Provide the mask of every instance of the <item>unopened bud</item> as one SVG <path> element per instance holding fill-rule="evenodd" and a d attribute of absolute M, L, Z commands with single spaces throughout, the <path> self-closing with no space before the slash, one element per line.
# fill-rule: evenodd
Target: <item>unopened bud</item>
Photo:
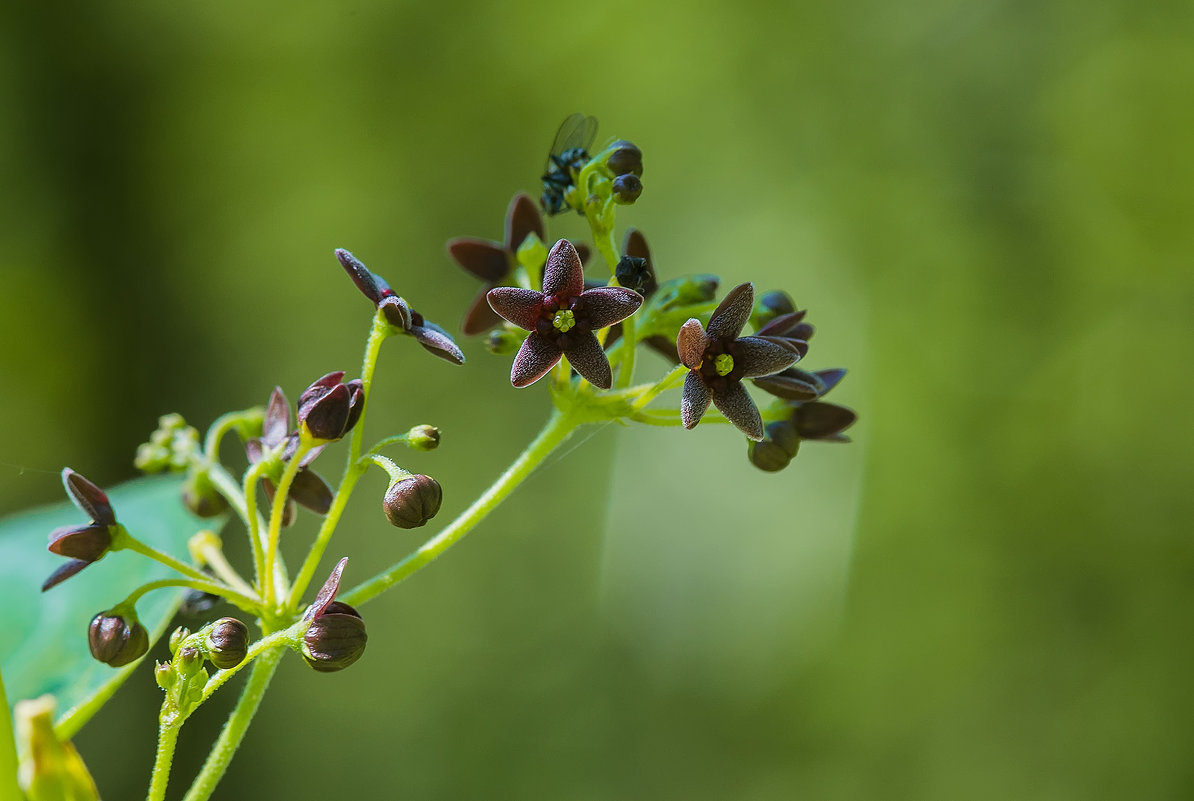
<path fill-rule="evenodd" d="M 416 528 L 422 526 L 436 515 L 442 502 L 442 490 L 437 481 L 427 475 L 417 474 L 400 479 L 391 484 L 383 498 L 383 509 L 388 519 L 394 526 L 405 529 Z"/>
<path fill-rule="evenodd" d="M 190 678 L 196 675 L 202 667 L 203 659 L 203 654 L 199 649 L 191 646 L 187 646 L 180 649 L 176 655 L 175 659 L 178 671 L 184 678 Z"/>
<path fill-rule="evenodd" d="M 229 669 L 241 663 L 247 655 L 248 643 L 248 630 L 244 623 L 235 618 L 226 617 L 216 621 L 207 636 L 206 642 L 208 657 L 214 666 L 220 669 Z"/>
<path fill-rule="evenodd" d="M 613 182 L 613 191 L 615 202 L 624 205 L 633 204 L 639 197 L 643 189 L 642 181 L 635 174 L 631 173 L 618 176 Z"/>
<path fill-rule="evenodd" d="M 176 682 L 177 678 L 171 663 L 167 662 L 157 663 L 155 667 L 155 680 L 159 687 L 165 690 L 172 688 Z"/>
<path fill-rule="evenodd" d="M 641 150 L 632 143 L 625 140 L 619 140 L 609 147 L 612 151 L 606 160 L 606 164 L 614 175 L 633 174 L 640 177 L 643 173 L 642 156 Z"/>
<path fill-rule="evenodd" d="M 487 336 L 485 344 L 488 351 L 495 355 L 507 355 L 518 350 L 522 343 L 522 337 L 505 327 L 492 329 Z"/>
<path fill-rule="evenodd" d="M 188 628 L 179 626 L 171 634 L 169 640 L 169 649 L 172 655 L 176 653 L 182 641 L 192 633 Z"/>
<path fill-rule="evenodd" d="M 440 440 L 440 432 L 438 428 L 428 425 L 420 425 L 412 428 L 408 433 L 408 442 L 411 448 L 421 451 L 431 451 L 438 447 Z"/>
<path fill-rule="evenodd" d="M 96 615 L 92 620 L 89 627 L 89 647 L 94 658 L 113 667 L 119 667 L 130 663 L 141 657 L 147 652 L 149 644 L 147 630 L 134 618 L 129 622 L 125 617 L 104 612 Z"/>
<path fill-rule="evenodd" d="M 367 635 L 363 619 L 352 606 L 333 600 L 311 623 L 304 635 L 301 650 L 305 661 L 315 670 L 321 672 L 335 672 L 351 665 L 363 654 L 367 641 Z"/>
<path fill-rule="evenodd" d="M 182 485 L 182 500 L 187 509 L 197 516 L 203 518 L 216 517 L 228 509 L 228 503 L 225 497 L 218 491 L 205 470 L 201 470 L 189 475 Z"/>

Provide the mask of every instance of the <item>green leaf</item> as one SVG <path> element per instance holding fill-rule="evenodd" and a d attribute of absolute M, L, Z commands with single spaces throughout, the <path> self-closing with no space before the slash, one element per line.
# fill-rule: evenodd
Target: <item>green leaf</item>
<path fill-rule="evenodd" d="M 60 712 L 59 733 L 65 740 L 74 735 L 140 662 L 116 670 L 91 658 L 86 635 L 91 617 L 124 599 L 134 589 L 145 582 L 174 576 L 168 568 L 131 551 L 112 552 L 43 595 L 40 584 L 65 560 L 47 551 L 48 535 L 55 527 L 86 524 L 85 515 L 67 500 L 54 505 L 20 513 L 0 521 L 0 608 L 9 610 L 0 632 L 0 664 L 11 703 L 49 693 L 55 696 Z M 180 502 L 181 474 L 137 479 L 106 490 L 118 519 L 135 538 L 189 563 L 187 540 L 201 528 L 218 528 L 220 521 L 205 521 L 190 514 Z M 165 589 L 149 593 L 137 603 L 137 614 L 155 642 L 170 621 L 181 597 L 181 591 Z"/>

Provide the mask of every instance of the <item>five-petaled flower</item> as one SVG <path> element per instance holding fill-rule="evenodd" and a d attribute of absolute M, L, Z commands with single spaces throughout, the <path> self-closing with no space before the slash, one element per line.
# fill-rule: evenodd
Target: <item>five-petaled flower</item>
<path fill-rule="evenodd" d="M 598 388 L 609 389 L 612 383 L 611 367 L 594 331 L 624 320 L 641 306 L 643 299 L 637 292 L 620 287 L 599 287 L 585 290 L 582 260 L 569 240 L 561 239 L 552 248 L 547 258 L 542 292 L 514 287 L 496 287 L 488 292 L 488 302 L 495 312 L 513 324 L 531 332 L 522 345 L 513 363 L 510 382 L 516 387 L 525 387 L 540 379 L 565 356 L 580 375 Z"/>
<path fill-rule="evenodd" d="M 48 549 L 53 553 L 70 558 L 69 562 L 58 568 L 42 585 L 43 592 L 69 578 L 90 564 L 102 558 L 109 550 L 120 527 L 108 497 L 99 487 L 69 468 L 62 470 L 63 484 L 74 505 L 90 517 L 90 522 L 84 526 L 62 527 L 50 533 Z"/>
<path fill-rule="evenodd" d="M 383 313 L 390 325 L 413 337 L 430 353 L 458 365 L 463 364 L 465 359 L 463 353 L 448 333 L 441 327 L 427 320 L 415 310 L 411 309 L 404 299 L 397 294 L 382 277 L 373 273 L 358 259 L 345 249 L 337 249 L 335 253 L 339 262 L 361 292 Z"/>
<path fill-rule="evenodd" d="M 740 380 L 773 374 L 793 365 L 802 355 L 807 346 L 805 342 L 776 337 L 738 336 L 752 312 L 754 297 L 753 284 L 744 283 L 731 290 L 713 313 L 706 329 L 693 317 L 681 327 L 677 339 L 677 351 L 682 364 L 691 369 L 685 378 L 681 406 L 681 419 L 685 428 L 691 429 L 698 423 L 712 401 L 727 419 L 751 439 L 758 441 L 764 437 L 763 424 L 758 410 Z"/>
<path fill-rule="evenodd" d="M 465 270 L 485 283 L 467 311 L 462 324 L 462 332 L 467 335 L 479 334 L 498 324 L 500 320 L 487 303 L 487 291 L 507 281 L 517 262 L 517 252 L 529 235 L 535 234 L 541 242 L 545 237 L 543 221 L 537 206 L 527 194 L 519 193 L 510 201 L 505 218 L 505 240 L 501 243 L 474 237 L 458 237 L 448 241 L 447 250 L 452 259 Z"/>

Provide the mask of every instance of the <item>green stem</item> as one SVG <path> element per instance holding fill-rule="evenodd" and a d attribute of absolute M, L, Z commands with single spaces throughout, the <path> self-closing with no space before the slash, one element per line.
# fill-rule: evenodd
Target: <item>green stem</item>
<path fill-rule="evenodd" d="M 342 515 L 357 481 L 364 474 L 368 463 L 360 464 L 354 463 L 347 470 L 335 494 L 333 503 L 323 521 L 314 543 L 293 583 L 286 604 L 287 609 L 297 611 L 298 605 L 311 580 L 326 549 L 328 543 Z"/>
<path fill-rule="evenodd" d="M 284 653 L 283 648 L 266 652 L 254 662 L 250 676 L 244 687 L 241 697 L 224 726 L 203 767 L 185 796 L 183 801 L 205 801 L 210 797 L 240 744 L 251 721 L 259 706 L 270 681 Z"/>
<path fill-rule="evenodd" d="M 250 646 L 244 660 L 239 664 L 231 668 L 220 670 L 213 674 L 204 687 L 202 695 L 196 707 L 205 702 L 221 687 L 241 670 L 252 665 L 257 657 L 266 652 L 285 646 L 292 646 L 305 630 L 307 624 L 300 621 L 290 627 L 264 637 Z"/>
<path fill-rule="evenodd" d="M 138 540 L 126 532 L 113 543 L 113 549 L 126 549 L 148 557 L 170 568 L 183 575 L 201 582 L 210 582 L 210 577 L 198 570 Z"/>
<path fill-rule="evenodd" d="M 554 449 L 560 445 L 579 424 L 575 417 L 556 411 L 536 438 L 510 467 L 467 509 L 442 531 L 413 553 L 390 568 L 340 596 L 339 600 L 354 606 L 366 602 L 419 570 L 461 539 L 521 483 Z"/>
<path fill-rule="evenodd" d="M 299 443 L 295 452 L 286 463 L 276 488 L 271 509 L 265 557 L 266 572 L 262 596 L 269 608 L 277 608 L 278 595 L 288 594 L 289 589 L 280 585 L 275 569 L 278 559 L 278 547 L 281 529 L 291 486 L 295 477 L 300 469 L 302 460 L 315 444 L 307 432 L 305 423 L 300 423 Z"/>
<path fill-rule="evenodd" d="M 380 309 L 374 318 L 367 343 L 361 369 L 362 395 L 362 411 L 353 430 L 348 461 L 348 471 L 360 458 L 364 433 L 364 424 L 368 409 L 368 403 L 373 378 L 382 342 L 388 337 L 391 326 Z"/>
<path fill-rule="evenodd" d="M 260 462 L 247 469 L 243 481 L 243 496 L 245 500 L 247 525 L 254 559 L 255 580 L 258 587 L 264 588 L 266 581 L 266 565 L 265 550 L 262 543 L 261 534 L 262 522 L 257 509 L 256 485 L 263 475 L 266 469 L 266 462 Z M 263 600 L 268 600 L 268 596 L 262 592 Z"/>
<path fill-rule="evenodd" d="M 222 465 L 212 463 L 208 468 L 208 475 L 217 489 L 236 511 L 238 515 L 248 527 L 249 519 L 245 495 L 242 488 Z"/>
<path fill-rule="evenodd" d="M 678 385 L 690 369 L 683 365 L 678 365 L 671 371 L 643 393 L 633 402 L 632 407 L 635 411 L 643 409 L 660 394 L 668 389 Z"/>
<path fill-rule="evenodd" d="M 181 724 L 160 726 L 158 747 L 151 777 L 151 782 L 147 796 L 147 801 L 162 801 L 165 797 L 170 771 Z"/>
<path fill-rule="evenodd" d="M 154 590 L 172 587 L 181 587 L 218 595 L 224 598 L 244 611 L 254 614 L 259 614 L 261 610 L 260 605 L 256 599 L 242 594 L 224 585 L 212 582 L 205 577 L 205 581 L 199 581 L 188 579 L 166 579 L 149 582 L 134 590 L 119 606 L 132 606 L 144 595 Z"/>

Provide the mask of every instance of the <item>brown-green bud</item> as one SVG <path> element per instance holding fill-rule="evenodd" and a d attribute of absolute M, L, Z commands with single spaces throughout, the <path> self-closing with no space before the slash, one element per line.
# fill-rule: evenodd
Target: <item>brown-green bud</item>
<path fill-rule="evenodd" d="M 169 640 L 169 649 L 172 655 L 176 653 L 182 641 L 192 634 L 188 628 L 180 626 L 171 633 Z"/>
<path fill-rule="evenodd" d="M 180 649 L 175 658 L 176 663 L 179 674 L 184 678 L 190 678 L 196 675 L 202 667 L 204 657 L 202 652 L 197 648 L 190 646 L 185 646 Z"/>
<path fill-rule="evenodd" d="M 424 525 L 438 513 L 442 500 L 442 488 L 432 477 L 415 473 L 392 483 L 384 496 L 383 509 L 388 519 L 394 526 L 405 529 L 417 528 Z"/>
<path fill-rule="evenodd" d="M 312 621 L 304 635 L 301 650 L 304 659 L 315 670 L 321 672 L 336 672 L 356 662 L 363 653 L 367 642 L 367 635 L 363 619 L 353 607 L 338 601 L 332 601 Z"/>
<path fill-rule="evenodd" d="M 248 630 L 244 623 L 233 617 L 225 617 L 216 621 L 207 636 L 206 643 L 209 659 L 216 668 L 229 669 L 241 663 L 247 655 L 248 643 Z"/>
<path fill-rule="evenodd" d="M 620 175 L 613 181 L 612 188 L 615 202 L 624 205 L 633 204 L 639 197 L 643 189 L 642 181 L 632 173 Z"/>
<path fill-rule="evenodd" d="M 412 428 L 408 433 L 408 442 L 411 448 L 420 451 L 431 451 L 438 447 L 440 440 L 440 432 L 438 428 L 428 425 L 420 425 Z"/>
<path fill-rule="evenodd" d="M 609 147 L 612 151 L 606 160 L 606 164 L 614 175 L 633 174 L 640 177 L 643 173 L 642 154 L 640 149 L 631 142 L 624 140 L 618 140 Z"/>
<path fill-rule="evenodd" d="M 161 662 L 156 664 L 155 669 L 155 680 L 159 687 L 165 690 L 171 689 L 177 681 L 177 677 L 170 662 Z"/>
<path fill-rule="evenodd" d="M 135 617 L 129 620 L 122 616 L 104 612 L 93 617 L 89 627 L 89 645 L 92 657 L 115 668 L 129 664 L 147 653 L 149 642 L 148 633 Z"/>

